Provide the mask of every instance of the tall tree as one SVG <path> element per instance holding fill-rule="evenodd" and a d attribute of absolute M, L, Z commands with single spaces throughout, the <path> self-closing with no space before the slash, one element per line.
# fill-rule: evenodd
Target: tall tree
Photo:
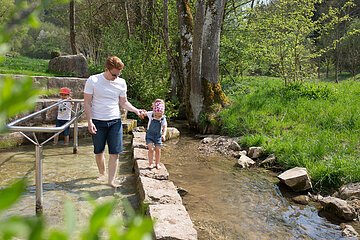
<path fill-rule="evenodd" d="M 69 5 L 69 17 L 70 35 L 70 43 L 72 51 L 72 54 L 77 54 L 76 39 L 75 22 L 75 0 L 70 0 Z"/>
<path fill-rule="evenodd" d="M 186 81 L 186 75 L 184 74 L 184 80 L 185 88 L 189 95 L 185 94 L 185 102 L 188 104 L 187 109 L 187 115 L 190 126 L 204 132 L 211 131 L 213 111 L 216 111 L 227 103 L 227 99 L 222 91 L 219 81 L 219 58 L 220 36 L 226 0 L 198 0 L 196 4 L 196 10 L 194 26 L 191 26 L 193 21 L 189 21 L 186 11 L 189 7 L 187 1 L 180 1 L 178 7 L 184 7 L 182 14 L 178 16 L 183 19 L 179 21 L 180 25 L 180 30 L 182 38 L 181 50 L 183 73 L 188 73 L 188 65 L 191 61 L 191 65 L 190 82 Z M 182 43 L 192 43 L 192 54 L 186 55 L 190 48 Z M 187 31 L 193 29 L 193 33 Z"/>

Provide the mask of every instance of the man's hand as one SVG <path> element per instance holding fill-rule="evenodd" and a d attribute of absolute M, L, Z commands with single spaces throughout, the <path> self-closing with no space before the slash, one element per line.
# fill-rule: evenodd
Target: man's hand
<path fill-rule="evenodd" d="M 91 121 L 89 122 L 88 123 L 88 131 L 92 134 L 96 134 L 97 130 L 95 125 L 94 125 L 92 121 Z"/>

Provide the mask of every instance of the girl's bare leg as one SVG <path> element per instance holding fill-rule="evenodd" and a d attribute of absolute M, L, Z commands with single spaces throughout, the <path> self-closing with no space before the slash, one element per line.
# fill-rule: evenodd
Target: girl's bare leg
<path fill-rule="evenodd" d="M 53 145 L 57 145 L 59 137 L 58 135 L 54 137 L 54 140 Z"/>
<path fill-rule="evenodd" d="M 150 169 L 153 168 L 153 144 L 151 143 L 149 144 L 148 145 L 148 155 L 149 167 Z"/>
<path fill-rule="evenodd" d="M 161 147 L 159 146 L 155 146 L 155 164 L 157 169 L 160 169 L 161 168 L 160 163 L 161 151 Z"/>
<path fill-rule="evenodd" d="M 64 139 L 64 145 L 68 145 L 69 143 L 69 136 L 65 136 Z"/>

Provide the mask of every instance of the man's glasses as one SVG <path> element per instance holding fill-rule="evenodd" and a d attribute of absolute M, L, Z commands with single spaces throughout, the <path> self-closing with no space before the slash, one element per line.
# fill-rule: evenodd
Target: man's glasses
<path fill-rule="evenodd" d="M 66 94 L 60 93 L 60 96 L 66 96 L 70 94 Z"/>
<path fill-rule="evenodd" d="M 113 74 L 109 69 L 109 71 L 113 78 L 114 76 L 115 78 L 120 76 L 121 74 L 121 70 L 117 76 L 117 74 Z"/>

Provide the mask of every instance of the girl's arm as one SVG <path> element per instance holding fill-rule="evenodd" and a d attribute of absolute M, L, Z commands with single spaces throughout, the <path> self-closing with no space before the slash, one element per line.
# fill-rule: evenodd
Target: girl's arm
<path fill-rule="evenodd" d="M 164 121 L 165 121 L 165 123 L 162 127 L 162 140 L 165 141 L 166 140 L 167 126 L 166 117 Z"/>

